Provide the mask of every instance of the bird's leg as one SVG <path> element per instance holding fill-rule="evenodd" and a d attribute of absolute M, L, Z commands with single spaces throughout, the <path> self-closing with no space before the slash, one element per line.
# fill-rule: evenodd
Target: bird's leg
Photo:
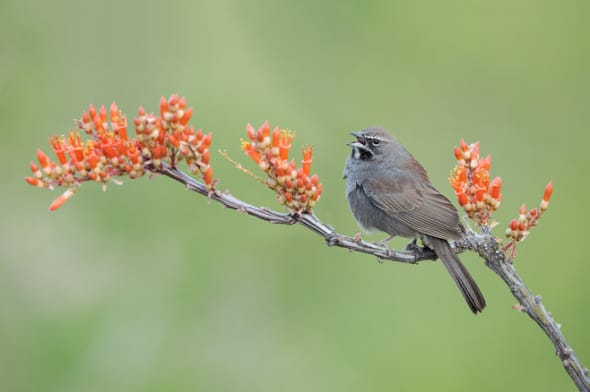
<path fill-rule="evenodd" d="M 389 235 L 388 237 L 383 240 L 376 242 L 377 245 L 382 246 L 388 246 L 389 241 L 390 241 L 396 236 L 394 235 Z"/>

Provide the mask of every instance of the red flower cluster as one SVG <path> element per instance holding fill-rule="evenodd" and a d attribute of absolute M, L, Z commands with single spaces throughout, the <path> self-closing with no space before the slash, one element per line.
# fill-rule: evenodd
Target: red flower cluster
<path fill-rule="evenodd" d="M 160 116 L 156 117 L 153 113 L 147 114 L 141 106 L 134 121 L 138 144 L 145 159 L 150 160 L 154 167 L 158 168 L 163 160 L 175 167 L 178 161 L 185 160 L 190 170 L 193 175 L 200 174 L 208 187 L 213 188 L 212 168 L 209 164 L 210 158 L 209 148 L 212 140 L 212 133 L 204 134 L 201 128 L 197 132 L 188 123 L 192 115 L 192 108 L 186 108 L 186 99 L 173 94 L 168 101 L 163 96 L 160 101 Z"/>
<path fill-rule="evenodd" d="M 264 183 L 270 188 L 277 192 L 279 203 L 283 204 L 292 210 L 299 212 L 310 212 L 322 193 L 322 186 L 317 175 L 310 176 L 312 158 L 312 147 L 308 146 L 303 148 L 303 154 L 302 167 L 297 168 L 294 160 L 289 161 L 289 152 L 294 134 L 291 130 L 280 130 L 278 126 L 271 132 L 268 120 L 256 131 L 252 125 L 248 124 L 246 129 L 250 142 L 242 141 L 242 150 L 269 176 Z"/>
<path fill-rule="evenodd" d="M 490 218 L 493 212 L 499 207 L 501 199 L 501 188 L 502 182 L 500 177 L 496 177 L 491 182 L 489 172 L 491 165 L 491 157 L 488 155 L 485 159 L 480 159 L 479 154 L 479 142 L 474 143 L 467 145 L 463 139 L 460 143 L 460 148 L 455 147 L 454 151 L 457 161 L 457 165 L 452 172 L 449 181 L 455 192 L 459 203 L 464 209 L 470 218 L 475 219 L 480 226 L 488 224 Z"/>
<path fill-rule="evenodd" d="M 534 208 L 529 211 L 528 212 L 525 203 L 520 208 L 520 212 L 517 219 L 512 219 L 508 226 L 505 233 L 506 237 L 511 240 L 504 248 L 505 251 L 511 250 L 509 257 L 510 260 L 514 258 L 516 250 L 517 243 L 525 240 L 532 228 L 537 225 L 539 220 L 543 213 L 547 210 L 553 189 L 553 185 L 550 181 L 546 186 L 542 200 L 538 209 Z"/>
<path fill-rule="evenodd" d="M 173 94 L 168 101 L 161 97 L 159 118 L 152 114 L 147 115 L 143 109 L 139 108 L 139 116 L 134 121 L 137 139 L 129 139 L 127 135 L 127 119 L 114 102 L 110 108 L 110 123 L 104 105 L 98 110 L 92 105 L 82 113 L 82 118 L 77 121 L 78 128 L 90 136 L 90 139 L 83 142 L 79 132 L 74 130 L 66 136 L 55 136 L 49 140 L 58 161 L 53 161 L 41 150 L 37 150 L 37 157 L 40 167 L 32 161 L 30 167 L 33 175 L 25 178 L 26 182 L 37 187 L 53 189 L 59 186 L 69 188 L 49 206 L 52 211 L 60 207 L 73 195 L 80 184 L 87 181 L 101 182 L 104 190 L 110 181 L 118 183 L 116 177 L 125 176 L 136 178 L 147 173 L 144 164 L 149 163 L 158 168 L 164 160 L 174 166 L 178 160 L 185 159 L 193 174 L 201 174 L 207 186 L 213 187 L 212 170 L 209 164 L 209 147 L 212 138 L 210 134 L 206 135 L 200 130 L 196 132 L 187 125 L 192 113 L 192 109 L 186 109 L 186 100 Z"/>

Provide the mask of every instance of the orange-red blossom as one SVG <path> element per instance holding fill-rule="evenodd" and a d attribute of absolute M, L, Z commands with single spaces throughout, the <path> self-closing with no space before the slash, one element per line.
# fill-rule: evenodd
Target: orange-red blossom
<path fill-rule="evenodd" d="M 266 185 L 278 193 L 278 201 L 292 210 L 300 212 L 310 212 L 322 193 L 322 186 L 317 175 L 311 175 L 312 147 L 307 145 L 303 149 L 303 159 L 298 169 L 294 160 L 289 161 L 289 153 L 294 136 L 294 132 L 276 127 L 271 131 L 270 124 L 266 120 L 257 130 L 249 123 L 246 128 L 249 141 L 242 141 L 242 150 L 267 174 Z"/>
<path fill-rule="evenodd" d="M 505 250 L 511 250 L 509 258 L 513 259 L 516 249 L 516 244 L 525 240 L 533 226 L 536 226 L 543 213 L 547 210 L 553 190 L 553 185 L 550 181 L 546 186 L 544 192 L 539 208 L 534 208 L 528 211 L 525 204 L 521 205 L 518 218 L 511 220 L 506 230 L 505 234 L 511 241 L 505 246 Z"/>
<path fill-rule="evenodd" d="M 479 142 L 468 144 L 461 140 L 459 148 L 455 147 L 454 152 L 457 161 L 457 165 L 451 174 L 449 180 L 457 196 L 459 203 L 467 213 L 469 217 L 476 220 L 480 226 L 488 224 L 491 214 L 499 207 L 501 199 L 501 178 L 497 177 L 490 182 L 489 171 L 491 164 L 491 159 L 489 155 L 481 160 L 479 156 Z M 550 181 L 546 187 L 539 208 L 534 208 L 529 211 L 524 204 L 521 206 L 519 215 L 517 219 L 512 219 L 508 225 L 505 234 L 510 240 L 502 249 L 507 252 L 509 261 L 514 258 L 517 244 L 526 239 L 532 227 L 536 226 L 542 214 L 547 210 L 553 190 L 553 185 Z"/>
<path fill-rule="evenodd" d="M 475 219 L 479 225 L 487 225 L 492 214 L 500 206 L 502 181 L 499 176 L 490 181 L 489 171 L 491 166 L 491 158 L 489 155 L 485 158 L 481 159 L 479 155 L 479 142 L 473 143 L 469 145 L 462 139 L 459 148 L 454 147 L 454 153 L 457 160 L 457 164 L 449 179 L 457 197 L 459 203 L 464 209 L 470 218 Z"/>
<path fill-rule="evenodd" d="M 77 188 L 84 182 L 90 181 L 103 183 L 103 190 L 110 181 L 119 182 L 115 177 L 127 176 L 133 179 L 146 174 L 145 164 L 150 163 L 157 168 L 164 162 L 175 166 L 177 161 L 185 160 L 193 174 L 200 174 L 208 187 L 213 187 L 212 169 L 209 163 L 210 157 L 209 148 L 212 138 L 211 134 L 204 134 L 202 130 L 195 131 L 188 123 L 192 115 L 192 108 L 186 108 L 186 99 L 174 94 L 167 101 L 163 96 L 160 101 L 160 115 L 148 114 L 140 107 L 138 116 L 134 120 L 136 139 L 128 139 L 126 118 L 113 101 L 108 114 L 104 105 L 98 110 L 91 104 L 77 122 L 78 130 L 65 135 L 51 137 L 50 143 L 57 159 L 53 160 L 41 150 L 37 149 L 37 159 L 39 166 L 33 162 L 29 163 L 32 175 L 25 178 L 26 182 L 36 187 L 53 189 L 57 187 L 67 187 L 66 191 L 51 203 L 50 211 L 57 209 L 73 196 Z M 83 142 L 79 131 L 86 133 L 90 137 Z"/>

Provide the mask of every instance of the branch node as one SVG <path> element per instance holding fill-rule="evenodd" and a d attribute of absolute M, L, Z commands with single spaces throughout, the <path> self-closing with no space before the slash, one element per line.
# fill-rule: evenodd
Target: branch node
<path fill-rule="evenodd" d="M 342 236 L 338 235 L 335 231 L 332 230 L 329 236 L 328 235 L 325 239 L 326 244 L 331 247 L 339 244 L 342 240 Z"/>
<path fill-rule="evenodd" d="M 288 224 L 291 225 L 292 225 L 298 222 L 301 216 L 301 213 L 299 212 L 293 212 L 288 214 L 290 220 L 289 220 Z"/>
<path fill-rule="evenodd" d="M 358 244 L 362 243 L 362 239 L 361 234 L 360 232 L 356 232 L 353 238 L 353 241 Z"/>

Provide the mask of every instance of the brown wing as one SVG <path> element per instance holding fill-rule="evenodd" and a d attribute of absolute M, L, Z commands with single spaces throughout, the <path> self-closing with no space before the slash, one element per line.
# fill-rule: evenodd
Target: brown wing
<path fill-rule="evenodd" d="M 376 177 L 363 182 L 362 186 L 365 192 L 375 206 L 394 219 L 406 225 L 415 231 L 434 237 L 448 240 L 459 238 L 462 232 L 457 211 L 450 201 L 429 183 L 419 182 L 415 179 L 408 176 L 398 175 L 395 179 L 388 177 Z"/>

